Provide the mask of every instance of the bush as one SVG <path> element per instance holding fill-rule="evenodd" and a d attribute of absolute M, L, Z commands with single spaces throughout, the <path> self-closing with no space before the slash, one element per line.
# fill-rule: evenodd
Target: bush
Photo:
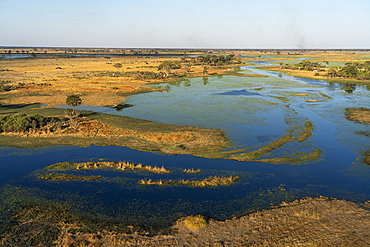
<path fill-rule="evenodd" d="M 34 129 L 39 128 L 41 128 L 46 124 L 47 120 L 46 118 L 38 114 L 36 114 L 28 116 L 25 114 L 16 114 L 14 115 L 7 115 L 0 117 L 0 128 L 1 132 L 25 132 L 32 128 Z"/>
<path fill-rule="evenodd" d="M 185 226 L 190 230 L 197 230 L 204 227 L 208 224 L 207 221 L 204 216 L 198 215 L 194 216 L 191 216 L 187 217 L 184 221 Z"/>

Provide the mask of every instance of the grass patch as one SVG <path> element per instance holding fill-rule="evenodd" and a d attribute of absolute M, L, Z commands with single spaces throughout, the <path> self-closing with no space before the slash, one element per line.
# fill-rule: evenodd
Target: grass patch
<path fill-rule="evenodd" d="M 163 180 L 155 181 L 150 179 L 148 180 L 143 179 L 139 181 L 140 184 L 145 185 L 186 185 L 196 187 L 208 187 L 225 186 L 230 185 L 241 178 L 242 177 L 236 176 L 222 177 L 218 177 L 214 176 L 216 177 L 211 177 L 201 180 L 197 181 L 193 180 L 178 180 L 180 181 L 172 180 Z"/>
<path fill-rule="evenodd" d="M 193 231 L 206 227 L 208 223 L 205 217 L 201 215 L 197 215 L 195 216 L 191 216 L 187 217 L 184 221 L 184 224 L 186 228 Z"/>
<path fill-rule="evenodd" d="M 47 167 L 46 169 L 63 171 L 64 170 L 79 170 L 84 169 L 82 170 L 98 169 L 111 168 L 123 171 L 126 169 L 135 170 L 144 170 L 155 173 L 167 173 L 171 172 L 163 167 L 160 168 L 158 167 L 147 166 L 140 164 L 135 165 L 134 163 L 125 162 L 119 161 L 121 162 L 94 162 L 76 163 L 64 162 L 55 164 Z"/>
<path fill-rule="evenodd" d="M 101 179 L 101 176 L 78 176 L 66 174 L 56 173 L 50 173 L 52 174 L 47 174 L 39 176 L 38 178 L 43 180 L 60 181 L 89 181 Z"/>
<path fill-rule="evenodd" d="M 257 150 L 250 152 L 237 154 L 231 155 L 227 158 L 241 161 L 250 161 L 258 159 L 261 155 L 268 153 L 280 147 L 289 142 L 290 142 L 294 141 L 294 137 L 290 135 L 286 135 L 272 142 L 266 146 Z"/>

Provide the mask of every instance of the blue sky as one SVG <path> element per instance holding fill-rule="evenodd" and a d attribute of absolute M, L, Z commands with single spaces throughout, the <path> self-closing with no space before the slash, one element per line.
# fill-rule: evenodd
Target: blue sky
<path fill-rule="evenodd" d="M 91 0 L 87 1 L 79 0 L 0 0 L 0 46 L 47 46 L 149 48 L 309 48 L 370 48 L 370 0 L 262 0 L 185 0 L 107 0 L 103 1 Z"/>

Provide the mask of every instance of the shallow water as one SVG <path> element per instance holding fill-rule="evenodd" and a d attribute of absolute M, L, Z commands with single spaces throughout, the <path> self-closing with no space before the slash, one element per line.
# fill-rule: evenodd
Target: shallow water
<path fill-rule="evenodd" d="M 164 226 L 185 215 L 202 214 L 220 219 L 224 219 L 254 211 L 268 208 L 285 200 L 320 195 L 362 202 L 370 199 L 370 167 L 355 159 L 369 148 L 369 137 L 356 134 L 357 131 L 370 131 L 369 126 L 345 120 L 345 108 L 369 106 L 369 90 L 359 87 L 350 93 L 338 85 L 320 81 L 301 79 L 248 67 L 242 67 L 241 73 L 257 73 L 269 76 L 264 78 L 231 76 L 200 78 L 192 78 L 182 82 L 170 84 L 170 92 L 156 92 L 131 96 L 125 103 L 135 105 L 120 111 L 102 107 L 80 107 L 80 109 L 89 110 L 149 120 L 155 122 L 218 129 L 222 129 L 233 144 L 231 149 L 248 148 L 252 150 L 262 147 L 288 133 L 298 136 L 307 120 L 314 124 L 314 134 L 303 142 L 288 143 L 264 157 L 279 157 L 298 152 L 310 152 L 315 149 L 322 149 L 322 156 L 317 160 L 306 165 L 276 164 L 207 159 L 184 155 L 168 155 L 142 152 L 120 147 L 52 147 L 27 150 L 0 147 L 0 204 L 3 222 L 10 216 L 7 210 L 28 202 L 56 202 L 68 205 L 75 211 L 87 216 L 136 223 Z M 163 166 L 171 170 L 170 174 L 152 174 L 148 172 L 121 172 L 110 170 L 99 170 L 82 172 L 68 171 L 72 174 L 102 175 L 103 179 L 96 181 L 62 181 L 58 182 L 38 180 L 37 176 L 48 172 L 44 168 L 58 162 L 77 162 L 96 161 L 101 158 L 111 161 L 122 160 L 149 165 Z M 200 188 L 181 186 L 143 186 L 138 184 L 139 179 L 201 179 L 211 176 L 226 176 L 235 175 L 243 177 L 230 187 Z M 186 168 L 202 169 L 201 174 L 186 174 L 181 171 Z M 307 102 L 307 100 L 317 100 L 320 102 Z"/>

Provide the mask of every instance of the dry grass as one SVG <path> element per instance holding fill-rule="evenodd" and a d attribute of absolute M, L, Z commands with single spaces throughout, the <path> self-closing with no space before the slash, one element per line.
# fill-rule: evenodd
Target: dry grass
<path fill-rule="evenodd" d="M 186 218 L 185 217 L 184 223 L 185 227 L 190 230 L 193 231 L 195 231 L 199 229 L 203 228 L 207 226 L 207 221 L 204 216 L 200 215 L 195 215 L 197 216 L 190 216 Z"/>
<path fill-rule="evenodd" d="M 230 185 L 236 181 L 240 179 L 240 177 L 239 176 L 219 177 L 214 176 L 216 177 L 211 177 L 201 180 L 197 181 L 191 180 L 178 180 L 180 181 L 172 180 L 162 180 L 156 181 L 149 179 L 147 180 L 143 179 L 139 181 L 140 184 L 145 185 L 187 185 L 197 187 L 208 187 L 225 186 Z"/>
<path fill-rule="evenodd" d="M 353 108 L 347 109 L 346 118 L 351 121 L 356 121 L 361 123 L 370 124 L 370 109 L 364 107 L 362 108 Z"/>
<path fill-rule="evenodd" d="M 100 106 L 115 105 L 124 102 L 125 96 L 137 93 L 159 90 L 152 87 L 145 87 L 145 85 L 176 80 L 181 76 L 185 76 L 185 71 L 183 68 L 175 70 L 168 79 L 159 79 L 141 80 L 129 77 L 124 77 L 100 76 L 101 72 L 109 72 L 113 75 L 117 70 L 113 65 L 117 63 L 123 64 L 119 71 L 130 72 L 141 71 L 157 73 L 158 69 L 158 65 L 165 61 L 180 61 L 180 58 L 148 57 L 114 57 L 106 58 L 102 57 L 88 58 L 55 58 L 33 59 L 16 59 L 0 60 L 0 68 L 7 71 L 0 71 L 0 82 L 10 85 L 18 85 L 18 83 L 25 83 L 23 87 L 13 91 L 0 94 L 7 95 L 2 101 L 9 104 L 19 104 L 42 103 L 51 106 L 60 105 L 64 105 L 66 97 L 71 94 L 80 94 L 84 105 Z M 203 76 L 203 66 L 197 65 L 191 67 L 190 72 L 186 75 L 190 77 Z M 234 69 L 226 68 L 221 69 L 214 67 L 209 67 L 208 72 L 209 75 L 224 74 Z"/>
<path fill-rule="evenodd" d="M 118 161 L 120 162 L 92 162 L 76 163 L 64 162 L 55 164 L 48 167 L 47 168 L 47 169 L 58 170 L 67 170 L 72 169 L 79 170 L 83 169 L 86 170 L 95 169 L 112 168 L 123 171 L 126 169 L 135 170 L 144 170 L 156 173 L 167 173 L 171 172 L 163 167 L 154 167 L 146 165 L 138 164 L 136 165 L 133 163 L 122 161 Z"/>

